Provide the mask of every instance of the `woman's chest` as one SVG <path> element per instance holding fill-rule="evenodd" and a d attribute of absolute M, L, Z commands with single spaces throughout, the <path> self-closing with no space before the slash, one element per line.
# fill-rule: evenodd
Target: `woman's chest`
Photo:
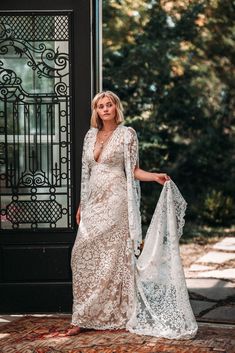
<path fill-rule="evenodd" d="M 103 147 L 100 151 L 98 155 L 97 155 L 96 151 L 97 131 L 94 131 L 89 141 L 88 145 L 86 149 L 86 159 L 90 165 L 101 163 L 112 165 L 116 167 L 123 167 L 124 163 L 124 136 L 123 131 L 119 126 L 115 132 Z"/>

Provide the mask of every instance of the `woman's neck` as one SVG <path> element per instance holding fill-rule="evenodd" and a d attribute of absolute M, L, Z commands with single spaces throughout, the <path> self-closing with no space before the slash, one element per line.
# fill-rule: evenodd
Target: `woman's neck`
<path fill-rule="evenodd" d="M 103 125 L 100 130 L 108 132 L 108 131 L 112 131 L 113 130 L 117 127 L 117 123 L 113 121 L 106 121 L 108 122 L 103 122 Z"/>

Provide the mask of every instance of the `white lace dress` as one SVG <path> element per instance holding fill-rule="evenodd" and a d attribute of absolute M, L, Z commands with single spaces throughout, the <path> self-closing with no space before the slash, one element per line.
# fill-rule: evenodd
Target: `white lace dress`
<path fill-rule="evenodd" d="M 135 131 L 131 128 L 119 125 L 113 133 L 103 150 L 97 162 L 94 158 L 94 148 L 98 130 L 91 128 L 86 135 L 84 141 L 82 162 L 81 205 L 81 220 L 72 253 L 73 293 L 73 307 L 72 324 L 87 328 L 102 329 L 125 328 L 134 333 L 174 338 L 190 338 L 194 336 L 197 330 L 197 325 L 191 309 L 179 255 L 178 238 L 182 230 L 185 207 L 173 182 L 166 182 L 153 217 L 147 236 L 143 252 L 137 261 L 135 256 L 138 252 L 138 246 L 141 240 L 141 228 L 139 208 L 139 183 L 134 180 L 133 171 L 138 162 L 138 141 Z M 173 195 L 178 201 L 177 205 L 174 201 L 166 202 Z M 165 223 L 167 219 L 172 219 L 169 226 Z M 175 207 L 178 205 L 178 213 Z"/>

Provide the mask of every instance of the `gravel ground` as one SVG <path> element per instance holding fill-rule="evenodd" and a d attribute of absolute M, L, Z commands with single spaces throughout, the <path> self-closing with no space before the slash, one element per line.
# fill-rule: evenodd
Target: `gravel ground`
<path fill-rule="evenodd" d="M 184 244 L 180 245 L 180 253 L 182 261 L 183 266 L 186 267 L 190 267 L 196 260 L 202 256 L 207 253 L 210 248 L 210 246 L 208 245 L 203 245 L 192 243 L 190 244 Z"/>

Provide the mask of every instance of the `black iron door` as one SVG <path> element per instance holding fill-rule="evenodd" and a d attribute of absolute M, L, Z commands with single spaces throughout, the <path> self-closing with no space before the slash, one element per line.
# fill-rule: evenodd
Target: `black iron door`
<path fill-rule="evenodd" d="M 81 149 L 83 136 L 89 124 L 89 110 L 91 95 L 92 77 L 91 24 L 92 3 L 88 1 L 44 1 L 40 1 L 40 12 L 34 3 L 29 10 L 27 1 L 18 3 L 9 2 L 7 6 L 1 4 L 0 19 L 0 194 L 0 312 L 29 312 L 70 311 L 72 302 L 70 259 L 71 250 L 76 234 L 75 214 L 79 199 Z"/>

